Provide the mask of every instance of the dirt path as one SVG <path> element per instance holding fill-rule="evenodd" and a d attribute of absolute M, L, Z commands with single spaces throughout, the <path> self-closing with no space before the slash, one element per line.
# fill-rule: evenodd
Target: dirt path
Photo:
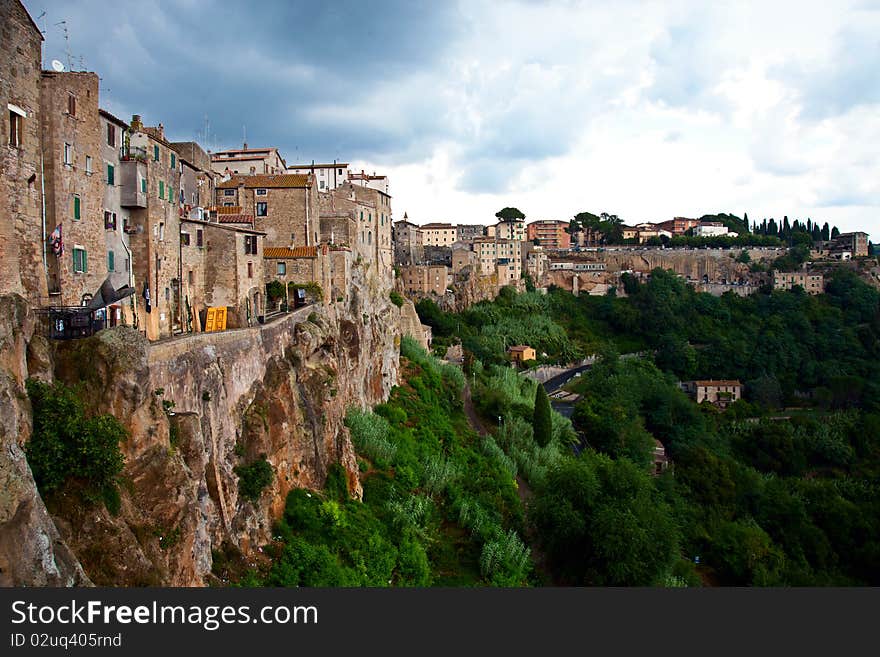
<path fill-rule="evenodd" d="M 528 521 L 527 511 L 528 507 L 528 501 L 533 497 L 533 491 L 523 476 L 518 473 L 515 478 L 517 485 L 517 492 L 523 507 L 525 523 L 525 537 L 528 542 L 535 570 L 547 583 L 552 583 L 553 579 L 547 565 L 545 554 L 539 548 L 536 534 Z M 468 383 L 466 382 L 463 391 L 463 401 L 464 411 L 470 425 L 480 436 L 492 436 L 491 432 L 487 430 L 482 420 L 476 412 Z"/>

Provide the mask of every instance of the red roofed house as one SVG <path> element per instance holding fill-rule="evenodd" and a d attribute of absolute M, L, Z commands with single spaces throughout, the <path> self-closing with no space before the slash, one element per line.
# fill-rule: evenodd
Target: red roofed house
<path fill-rule="evenodd" d="M 521 363 L 527 361 L 536 359 L 536 353 L 534 348 L 526 345 L 518 345 L 509 347 L 507 351 L 510 355 L 512 361 Z"/>

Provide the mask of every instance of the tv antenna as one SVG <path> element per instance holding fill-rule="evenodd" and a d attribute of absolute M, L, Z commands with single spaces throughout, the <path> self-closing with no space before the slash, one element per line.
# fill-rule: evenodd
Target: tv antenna
<path fill-rule="evenodd" d="M 71 63 L 71 58 L 69 40 L 69 33 L 66 20 L 63 20 L 55 24 L 55 26 L 61 26 L 64 34 L 65 44 L 65 52 L 67 60 L 67 68 L 72 70 Z"/>

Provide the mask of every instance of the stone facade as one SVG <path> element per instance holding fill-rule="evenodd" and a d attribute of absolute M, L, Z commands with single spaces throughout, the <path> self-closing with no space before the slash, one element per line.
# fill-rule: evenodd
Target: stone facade
<path fill-rule="evenodd" d="M 424 248 L 422 242 L 422 234 L 417 225 L 405 219 L 393 223 L 392 240 L 394 251 L 394 265 L 415 265 L 422 264 L 424 260 Z"/>
<path fill-rule="evenodd" d="M 243 149 L 220 151 L 211 155 L 212 168 L 217 174 L 246 175 L 272 175 L 283 174 L 287 168 L 283 159 L 276 148 L 249 149 L 245 142 Z"/>
<path fill-rule="evenodd" d="M 473 251 L 466 248 L 457 248 L 452 250 L 452 272 L 454 276 L 469 266 L 473 270 L 475 270 L 478 263 L 478 255 Z"/>
<path fill-rule="evenodd" d="M 484 236 L 486 227 L 484 225 L 474 224 L 459 224 L 456 226 L 457 234 L 457 240 L 469 242 L 478 237 Z"/>
<path fill-rule="evenodd" d="M 782 290 L 790 290 L 795 286 L 799 286 L 804 289 L 807 293 L 814 295 L 821 294 L 824 290 L 824 276 L 821 274 L 811 274 L 805 271 L 801 272 L 780 272 L 774 271 L 772 274 L 772 283 L 773 289 Z"/>
<path fill-rule="evenodd" d="M 3 0 L 0 4 L 0 121 L 2 132 L 0 151 L 0 294 L 23 293 L 34 305 L 48 302 L 44 255 L 44 236 L 42 226 L 41 179 L 41 117 L 40 96 L 42 35 L 23 5 L 16 0 Z"/>
<path fill-rule="evenodd" d="M 84 298 L 97 292 L 108 275 L 107 239 L 105 235 L 105 201 L 113 201 L 116 170 L 109 171 L 119 161 L 111 156 L 109 161 L 105 161 L 98 102 L 99 80 L 96 73 L 43 71 L 41 81 L 41 117 L 44 154 L 44 186 L 47 236 L 58 227 L 63 238 L 63 252 L 59 255 L 51 254 L 47 257 L 48 271 L 48 288 L 51 305 L 81 306 Z"/>
<path fill-rule="evenodd" d="M 123 156 L 126 175 L 123 179 L 122 198 L 130 213 L 130 236 L 138 301 L 138 326 L 151 341 L 183 330 L 185 307 L 179 279 L 180 271 L 180 213 L 181 166 L 179 156 L 165 139 L 162 123 L 156 128 L 144 127 L 139 116 L 135 115 L 130 126 L 129 146 Z M 147 313 L 142 293 L 145 285 L 150 293 L 151 312 Z"/>
<path fill-rule="evenodd" d="M 443 296 L 446 292 L 448 281 L 448 272 L 445 266 L 422 266 L 414 265 L 401 267 L 401 278 L 405 293 L 414 296 L 432 295 Z"/>
<path fill-rule="evenodd" d="M 314 181 L 309 176 L 290 174 L 274 175 L 237 176 L 216 185 L 216 207 L 241 207 L 242 211 L 255 216 L 255 229 L 266 234 L 266 244 L 270 246 L 285 247 L 311 246 L 317 243 L 319 238 L 319 219 L 320 211 L 318 195 L 313 189 Z"/>
<path fill-rule="evenodd" d="M 419 228 L 422 236 L 422 243 L 426 246 L 451 246 L 454 242 L 458 241 L 458 229 L 454 225 L 447 223 L 429 223 L 423 225 Z"/>

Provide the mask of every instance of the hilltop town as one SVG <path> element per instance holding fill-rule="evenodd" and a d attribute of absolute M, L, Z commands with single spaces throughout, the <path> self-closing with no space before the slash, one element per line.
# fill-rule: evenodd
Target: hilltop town
<path fill-rule="evenodd" d="M 842 513 L 855 528 L 876 504 L 860 484 L 880 471 L 877 357 L 880 353 L 880 268 L 866 231 L 845 232 L 810 219 L 755 220 L 726 213 L 628 224 L 614 214 L 572 210 L 572 218 L 532 219 L 517 207 L 504 207 L 480 225 L 414 219 L 394 206 L 390 177 L 340 160 L 289 162 L 278 145 L 208 150 L 156 116 L 117 117 L 103 105 L 99 72 L 42 68 L 42 33 L 20 1 L 0 0 L 0 97 L 6 100 L 0 160 L 0 341 L 0 585 L 470 586 L 563 584 L 664 586 L 876 583 L 876 547 L 858 553 L 834 523 Z M 857 529 L 873 547 L 877 529 L 873 520 Z"/>

